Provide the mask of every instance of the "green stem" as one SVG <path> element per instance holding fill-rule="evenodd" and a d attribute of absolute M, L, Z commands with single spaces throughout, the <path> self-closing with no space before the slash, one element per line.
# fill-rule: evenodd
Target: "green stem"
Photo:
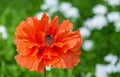
<path fill-rule="evenodd" d="M 46 77 L 46 68 L 44 68 L 44 77 Z"/>

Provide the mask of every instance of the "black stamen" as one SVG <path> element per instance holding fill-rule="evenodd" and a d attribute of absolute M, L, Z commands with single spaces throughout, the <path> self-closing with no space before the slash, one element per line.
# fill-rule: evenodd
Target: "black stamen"
<path fill-rule="evenodd" d="M 47 36 L 46 34 L 46 45 L 49 46 L 53 41 L 53 37 L 52 36 L 48 34 Z"/>

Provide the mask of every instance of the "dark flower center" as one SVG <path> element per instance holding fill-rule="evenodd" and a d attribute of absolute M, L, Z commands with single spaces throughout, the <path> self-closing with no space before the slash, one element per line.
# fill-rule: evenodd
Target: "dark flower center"
<path fill-rule="evenodd" d="M 46 45 L 49 46 L 53 41 L 53 37 L 51 35 L 47 34 L 45 38 L 46 38 Z"/>

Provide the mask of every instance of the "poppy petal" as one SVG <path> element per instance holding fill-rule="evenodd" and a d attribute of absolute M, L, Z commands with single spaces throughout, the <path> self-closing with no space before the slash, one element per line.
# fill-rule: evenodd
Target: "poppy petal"
<path fill-rule="evenodd" d="M 25 25 L 25 21 L 22 21 L 18 26 L 16 29 L 15 35 L 17 39 L 18 38 L 22 39 L 27 37 L 27 35 L 23 30 L 23 26 Z"/>
<path fill-rule="evenodd" d="M 64 55 L 61 56 L 65 63 L 67 69 L 68 68 L 69 69 L 77 65 L 77 64 L 80 60 L 79 61 L 79 56 L 78 55 L 80 54 L 75 55 L 77 54 L 74 54 L 70 51 L 68 52 Z"/>
<path fill-rule="evenodd" d="M 40 64 L 39 62 L 38 69 L 37 71 L 43 73 L 46 66 L 44 65 L 43 60 Z"/>
<path fill-rule="evenodd" d="M 66 65 L 64 61 L 61 57 L 59 57 L 59 61 L 53 65 L 51 66 L 54 68 L 66 68 Z"/>
<path fill-rule="evenodd" d="M 59 20 L 57 16 L 55 17 L 54 18 L 51 22 L 49 26 L 48 33 L 48 34 L 52 34 L 50 35 L 54 36 L 58 28 L 58 22 Z"/>
<path fill-rule="evenodd" d="M 66 21 L 63 21 L 61 25 L 59 27 L 58 34 L 64 33 L 70 31 L 72 28 L 72 22 L 71 24 L 69 20 L 64 20 Z"/>
<path fill-rule="evenodd" d="M 37 59 L 36 58 L 31 67 L 31 68 L 28 69 L 31 71 L 36 71 L 34 70 L 38 71 L 39 63 Z"/>
<path fill-rule="evenodd" d="M 49 21 L 48 23 L 49 18 L 46 13 L 44 13 L 40 21 L 39 22 L 39 26 L 41 31 L 46 32 L 47 32 Z"/>
<path fill-rule="evenodd" d="M 62 48 L 65 44 L 62 42 L 56 42 L 52 44 L 51 47 L 56 46 L 60 48 Z"/>
<path fill-rule="evenodd" d="M 24 57 L 20 55 L 16 55 L 18 56 L 15 56 L 16 61 L 21 67 L 30 69 L 32 66 L 35 60 L 35 58 L 31 56 Z"/>
<path fill-rule="evenodd" d="M 18 24 L 18 28 L 17 26 L 15 34 L 16 38 L 23 39 L 32 40 L 30 41 L 36 42 L 36 37 L 35 39 L 36 35 L 36 32 L 38 28 L 39 27 L 34 27 L 34 25 L 38 26 L 38 20 L 35 18 L 31 17 L 30 19 L 30 17 L 26 19 L 26 21 L 21 22 L 19 26 Z"/>
<path fill-rule="evenodd" d="M 27 41 L 22 41 L 18 44 L 17 45 L 17 50 L 19 54 L 23 56 L 27 56 L 35 52 L 38 47 L 39 49 L 40 45 L 39 44 Z M 37 51 L 38 51 L 38 50 L 37 49 Z"/>

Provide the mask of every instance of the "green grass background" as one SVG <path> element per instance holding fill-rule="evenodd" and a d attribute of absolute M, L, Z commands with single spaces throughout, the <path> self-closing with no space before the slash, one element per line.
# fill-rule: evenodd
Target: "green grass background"
<path fill-rule="evenodd" d="M 41 0 L 0 0 L 0 25 L 4 25 L 7 29 L 8 37 L 5 41 L 0 35 L 0 77 L 42 77 L 44 76 L 40 73 L 27 71 L 29 70 L 22 68 L 21 68 L 18 66 L 14 58 L 15 55 L 17 54 L 16 49 L 16 48 L 13 42 L 15 29 L 18 24 L 23 20 L 30 16 L 35 16 L 36 13 L 41 11 L 40 9 L 40 5 L 45 1 Z M 115 29 L 112 23 L 108 23 L 109 26 L 104 27 L 102 30 L 93 30 L 91 36 L 84 39 L 93 40 L 94 42 L 94 46 L 89 52 L 85 52 L 82 48 L 82 53 L 80 57 L 81 61 L 77 66 L 70 70 L 62 69 L 52 69 L 51 71 L 47 71 L 47 77 L 85 77 L 85 75 L 89 72 L 93 73 L 91 77 L 95 77 L 95 65 L 98 63 L 102 64 L 106 64 L 108 63 L 104 62 L 104 58 L 107 54 L 111 53 L 118 56 L 120 60 L 120 32 L 116 33 L 115 30 Z M 113 8 L 111 7 L 103 1 L 101 0 L 60 0 L 59 3 L 63 2 L 63 1 L 71 3 L 73 6 L 78 8 L 81 16 L 79 20 L 78 18 L 74 23 L 74 29 L 72 30 L 76 30 L 79 29 L 85 20 L 90 17 L 94 16 L 94 15 L 91 10 L 95 5 L 99 4 L 103 4 L 107 6 L 108 10 L 108 12 L 111 11 L 119 11 L 120 13 L 120 6 Z M 60 21 L 67 19 L 63 16 L 62 17 L 60 12 L 56 12 L 56 13 L 52 15 L 53 18 L 56 14 L 57 15 L 60 17 Z M 114 74 L 109 74 L 109 77 L 120 77 L 120 73 L 112 73 Z"/>

